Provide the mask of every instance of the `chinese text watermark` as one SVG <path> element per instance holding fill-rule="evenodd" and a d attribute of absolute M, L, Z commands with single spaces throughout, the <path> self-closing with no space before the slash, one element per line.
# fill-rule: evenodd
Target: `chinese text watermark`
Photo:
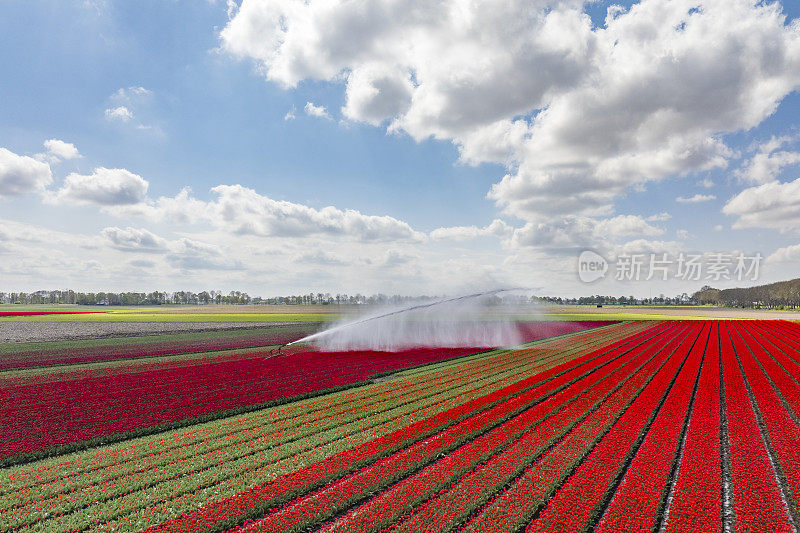
<path fill-rule="evenodd" d="M 759 253 L 752 254 L 719 252 L 707 254 L 680 253 L 675 256 L 665 253 L 656 253 L 622 254 L 617 256 L 613 267 L 601 254 L 588 250 L 581 253 L 578 259 L 578 273 L 581 281 L 589 283 L 605 277 L 610 269 L 617 281 L 640 281 L 677 279 L 688 281 L 708 280 L 713 281 L 729 280 L 742 281 L 747 280 L 754 281 L 758 279 L 763 256 Z"/>

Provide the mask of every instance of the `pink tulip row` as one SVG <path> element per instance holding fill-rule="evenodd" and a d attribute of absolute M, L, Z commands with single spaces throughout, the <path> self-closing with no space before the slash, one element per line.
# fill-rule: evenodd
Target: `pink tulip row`
<path fill-rule="evenodd" d="M 0 317 L 28 316 L 47 315 L 81 314 L 102 313 L 106 313 L 110 311 L 0 311 Z"/>

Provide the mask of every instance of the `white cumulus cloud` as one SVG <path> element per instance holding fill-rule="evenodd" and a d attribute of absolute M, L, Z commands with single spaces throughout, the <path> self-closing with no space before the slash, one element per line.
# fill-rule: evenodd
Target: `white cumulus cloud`
<path fill-rule="evenodd" d="M 647 217 L 645 220 L 649 222 L 653 222 L 664 221 L 671 219 L 673 217 L 667 212 L 664 212 L 656 214 Z"/>
<path fill-rule="evenodd" d="M 639 216 L 631 215 L 619 215 L 609 219 L 596 221 L 595 232 L 603 236 L 622 237 L 638 235 L 651 236 L 656 236 L 664 233 L 663 229 L 648 224 L 646 220 Z"/>
<path fill-rule="evenodd" d="M 220 185 L 210 189 L 215 197 L 209 201 L 197 200 L 186 187 L 176 197 L 162 197 L 155 201 L 143 198 L 138 202 L 108 211 L 113 214 L 121 217 L 139 216 L 155 221 L 170 221 L 184 223 L 206 222 L 219 229 L 233 234 L 269 237 L 285 237 L 336 236 L 364 242 L 384 242 L 395 241 L 422 242 L 428 239 L 424 233 L 414 230 L 408 223 L 389 216 L 367 215 L 353 209 L 341 209 L 331 206 L 318 209 L 298 203 L 276 200 L 241 185 Z"/>
<path fill-rule="evenodd" d="M 226 257 L 219 246 L 187 238 L 182 238 L 170 244 L 170 252 L 166 257 L 169 264 L 176 268 L 187 271 L 202 270 L 240 270 L 244 267 L 240 262 Z"/>
<path fill-rule="evenodd" d="M 304 109 L 305 113 L 309 116 L 321 118 L 329 119 L 331 118 L 329 114 L 324 106 L 318 106 L 311 102 L 306 102 Z"/>
<path fill-rule="evenodd" d="M 109 108 L 105 110 L 105 118 L 111 121 L 118 120 L 123 122 L 127 122 L 133 118 L 133 113 L 125 106 L 118 106 L 113 108 Z"/>
<path fill-rule="evenodd" d="M 114 99 L 123 100 L 129 100 L 136 97 L 141 97 L 152 96 L 153 92 L 141 86 L 130 86 L 130 87 L 118 89 L 116 93 L 113 96 Z"/>
<path fill-rule="evenodd" d="M 700 7 L 695 0 L 644 0 L 628 9 L 611 8 L 604 26 L 594 27 L 580 0 L 489 1 L 485 2 L 382 0 L 364 3 L 335 0 L 303 3 L 292 0 L 245 0 L 221 33 L 222 48 L 236 57 L 254 60 L 266 79 L 291 88 L 306 79 L 345 83 L 345 118 L 385 127 L 420 140 L 432 137 L 453 142 L 466 163 L 497 162 L 506 165 L 507 172 L 488 194 L 504 211 L 528 221 L 544 221 L 550 217 L 572 215 L 609 216 L 617 196 L 648 181 L 726 166 L 734 154 L 722 141 L 723 134 L 753 128 L 773 112 L 782 99 L 800 86 L 800 23 L 786 24 L 780 3 L 755 3 L 748 0 L 706 0 Z"/>
<path fill-rule="evenodd" d="M 211 190 L 218 197 L 208 205 L 213 213 L 214 223 L 235 233 L 265 236 L 290 237 L 300 237 L 312 235 L 322 235 L 343 236 L 365 241 L 392 241 L 396 240 L 419 241 L 425 240 L 425 235 L 412 229 L 407 223 L 388 216 L 365 215 L 355 210 L 348 209 L 344 210 L 331 206 L 318 209 L 292 202 L 275 200 L 240 185 L 219 185 Z"/>
<path fill-rule="evenodd" d="M 508 237 L 513 232 L 513 228 L 500 219 L 495 219 L 492 223 L 482 228 L 475 226 L 457 226 L 437 228 L 430 233 L 430 237 L 434 240 L 450 240 L 461 241 L 483 236 Z"/>
<path fill-rule="evenodd" d="M 113 227 L 106 227 L 101 231 L 101 235 L 108 241 L 109 245 L 118 250 L 132 252 L 145 252 L 152 253 L 163 252 L 167 250 L 168 244 L 167 240 L 145 229 L 129 227 L 125 228 Z"/>
<path fill-rule="evenodd" d="M 58 139 L 49 139 L 44 142 L 44 146 L 47 152 L 39 155 L 52 162 L 57 162 L 63 160 L 69 160 L 82 157 L 75 145 Z"/>
<path fill-rule="evenodd" d="M 19 155 L 5 148 L 0 148 L 0 196 L 14 196 L 34 192 L 43 192 L 52 181 L 52 174 L 49 164 L 27 156 Z"/>
<path fill-rule="evenodd" d="M 771 228 L 783 231 L 800 229 L 800 178 L 791 182 L 783 183 L 777 181 L 745 189 L 727 202 L 723 208 L 723 213 L 738 217 L 732 226 L 736 228 Z"/>
<path fill-rule="evenodd" d="M 636 236 L 656 236 L 664 234 L 664 230 L 648 223 L 644 218 L 634 215 L 620 215 L 615 217 L 604 219 L 597 219 L 581 216 L 568 216 L 548 222 L 530 222 L 515 230 L 511 239 L 512 248 L 524 248 L 528 247 L 541 248 L 552 253 L 572 253 L 580 249 L 589 248 L 599 250 L 611 250 L 615 242 L 627 237 Z"/>
<path fill-rule="evenodd" d="M 690 197 L 677 197 L 676 201 L 680 203 L 700 203 L 710 201 L 716 199 L 716 195 L 710 195 L 696 194 Z"/>
<path fill-rule="evenodd" d="M 62 186 L 57 192 L 48 198 L 49 202 L 62 204 L 67 203 L 94 204 L 101 206 L 123 206 L 144 202 L 149 183 L 141 177 L 125 169 L 110 169 L 99 166 L 92 174 L 86 175 L 71 173 L 66 177 Z"/>
<path fill-rule="evenodd" d="M 122 218 L 140 217 L 157 222 L 171 222 L 185 224 L 191 224 L 210 216 L 210 207 L 208 203 L 197 199 L 192 195 L 191 188 L 185 187 L 174 197 L 162 196 L 155 200 L 144 198 L 141 202 L 109 208 L 104 208 L 110 213 Z"/>
<path fill-rule="evenodd" d="M 796 244 L 780 248 L 766 258 L 766 262 L 789 263 L 797 264 L 800 259 L 800 244 Z"/>
<path fill-rule="evenodd" d="M 734 173 L 740 180 L 752 183 L 767 183 L 773 181 L 784 167 L 800 164 L 800 152 L 794 151 L 780 150 L 784 145 L 797 141 L 798 137 L 787 136 L 777 137 L 773 136 L 770 140 L 760 145 L 754 155 L 739 169 Z"/>
<path fill-rule="evenodd" d="M 707 189 L 711 188 L 715 185 L 714 184 L 713 180 L 707 177 L 703 179 L 699 181 L 698 181 L 697 185 Z"/>

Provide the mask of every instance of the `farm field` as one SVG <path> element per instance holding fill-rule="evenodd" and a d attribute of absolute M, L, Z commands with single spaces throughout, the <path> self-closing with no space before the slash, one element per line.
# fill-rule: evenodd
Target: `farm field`
<path fill-rule="evenodd" d="M 124 0 L 0 1 L 0 56 L 6 81 L 0 88 L 0 533 L 800 533 L 800 0 L 604 0 L 511 2 L 499 0 Z"/>
<path fill-rule="evenodd" d="M 7 370 L 105 361 L 109 360 L 164 356 L 165 355 L 215 351 L 268 346 L 289 342 L 314 332 L 318 328 L 302 325 L 286 325 L 277 327 L 251 328 L 237 330 L 182 332 L 175 334 L 147 335 L 98 339 L 65 340 L 45 342 L 8 343 L 0 346 L 0 371 Z"/>
<path fill-rule="evenodd" d="M 399 352 L 319 352 L 303 349 L 272 357 L 258 342 L 283 342 L 264 333 L 217 332 L 175 340 L 83 341 L 0 354 L 9 368 L 0 374 L 3 420 L 0 461 L 0 531 L 604 531 L 796 531 L 800 521 L 800 325 L 785 320 L 669 320 L 659 321 L 524 323 L 527 343 L 510 349 L 416 349 Z"/>
<path fill-rule="evenodd" d="M 411 349 L 401 352 L 323 352 L 300 350 L 275 354 L 263 348 L 299 339 L 311 331 L 297 328 L 273 328 L 251 332 L 241 331 L 183 335 L 167 342 L 161 338 L 111 339 L 99 342 L 73 342 L 11 346 L 0 357 L 0 370 L 24 370 L 20 372 L 0 372 L 4 394 L 0 404 L 0 413 L 6 421 L 0 429 L 0 462 L 47 455 L 95 445 L 100 442 L 116 441 L 169 428 L 203 421 L 356 384 L 397 370 L 485 350 L 477 347 Z M 604 322 L 519 323 L 518 328 L 527 340 L 595 327 Z M 109 364 L 80 365 L 106 360 Z"/>

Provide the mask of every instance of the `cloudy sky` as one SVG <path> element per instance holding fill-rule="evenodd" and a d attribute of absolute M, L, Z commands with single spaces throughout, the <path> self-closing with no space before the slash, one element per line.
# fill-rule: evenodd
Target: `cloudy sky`
<path fill-rule="evenodd" d="M 238 289 L 265 296 L 298 292 L 440 294 L 508 284 L 537 288 L 541 295 L 693 293 L 705 283 L 721 287 L 753 284 L 725 278 L 678 279 L 677 271 L 647 279 L 616 280 L 615 269 L 633 255 L 675 263 L 678 257 L 761 257 L 759 282 L 800 277 L 800 7 L 797 2 L 755 2 L 743 0 L 645 0 L 635 3 L 528 0 L 423 0 L 63 1 L 3 2 L 0 27 L 0 291 L 60 288 L 121 290 Z M 608 275 L 589 285 L 579 280 L 576 258 L 585 249 L 601 254 L 610 264 Z"/>

